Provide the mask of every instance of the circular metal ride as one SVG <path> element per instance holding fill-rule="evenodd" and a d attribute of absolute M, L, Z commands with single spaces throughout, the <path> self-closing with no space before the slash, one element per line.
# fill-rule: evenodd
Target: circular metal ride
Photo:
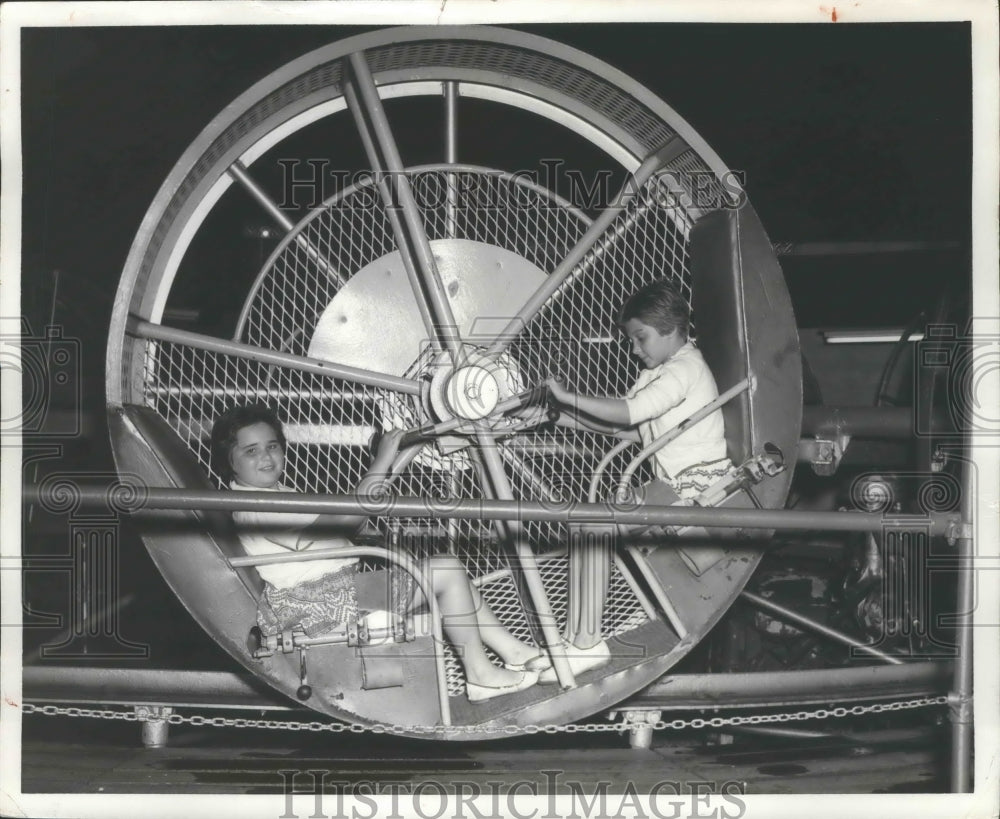
<path fill-rule="evenodd" d="M 372 523 L 392 547 L 383 557 L 456 553 L 504 625 L 524 640 L 553 643 L 575 605 L 567 547 L 578 532 L 566 513 L 551 521 L 518 521 L 514 501 L 542 501 L 565 511 L 569 502 L 611 497 L 635 450 L 604 457 L 619 441 L 593 431 L 545 423 L 544 412 L 507 414 L 512 401 L 556 372 L 576 391 L 620 396 L 639 374 L 613 321 L 625 297 L 645 282 L 668 275 L 692 301 L 699 343 L 723 391 L 746 380 L 753 384 L 724 406 L 730 455 L 737 464 L 761 455 L 768 443 L 791 455 L 800 435 L 801 387 L 797 336 L 787 291 L 767 238 L 741 188 L 703 140 L 660 99 L 612 67 L 559 43 L 500 28 L 399 28 L 365 34 L 316 50 L 272 73 L 228 106 L 188 149 L 161 188 L 135 240 L 119 287 L 108 348 L 108 417 L 118 467 L 158 486 L 210 487 L 207 434 L 213 417 L 238 401 L 266 401 L 278 407 L 288 435 L 287 482 L 302 492 L 351 494 L 371 457 L 365 446 L 374 431 L 395 427 L 423 430 L 422 447 L 391 484 L 398 496 L 511 500 L 509 521 L 379 516 Z M 721 617 L 754 569 L 760 552 L 734 541 L 711 566 L 695 568 L 664 538 L 656 549 L 621 549 L 614 558 L 599 627 L 612 648 L 612 663 L 570 680 L 475 704 L 466 699 L 461 669 L 447 645 L 437 651 L 439 626 L 420 616 L 381 641 L 362 628 L 310 647 L 292 633 L 248 643 L 261 585 L 254 569 L 229 562 L 243 554 L 223 515 L 177 513 L 140 518 L 144 540 L 164 577 L 201 625 L 251 672 L 321 712 L 366 724 L 479 726 L 478 739 L 512 725 L 571 721 L 602 710 L 647 685 L 683 657 Z M 610 168 L 621 182 L 619 194 L 586 212 L 497 157 L 491 164 L 459 165 L 457 147 L 474 110 L 477 129 L 515 125 L 528 145 L 533 135 L 570 145 L 580 168 Z M 320 144 L 331 158 L 363 156 L 355 170 L 374 171 L 326 197 L 299 219 L 277 205 L 281 192 L 268 189 L 276 162 Z M 219 230 L 227 215 L 251 207 L 273 219 L 283 237 L 258 271 L 206 269 L 199 247 L 228 241 Z M 164 326 L 167 311 L 201 305 L 240 316 L 235 327 L 194 332 Z M 443 135 L 440 164 L 403 165 L 414 128 L 439 121 Z M 783 506 L 790 476 L 787 470 L 723 501 L 728 506 Z"/>

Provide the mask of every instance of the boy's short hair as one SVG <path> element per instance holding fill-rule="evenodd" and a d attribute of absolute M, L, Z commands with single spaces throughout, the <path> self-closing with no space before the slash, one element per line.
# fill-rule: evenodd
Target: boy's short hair
<path fill-rule="evenodd" d="M 218 417 L 213 424 L 211 432 L 211 449 L 210 456 L 212 468 L 227 483 L 234 477 L 230 461 L 230 453 L 236 444 L 239 430 L 257 423 L 266 423 L 273 429 L 282 448 L 286 448 L 286 440 L 281 423 L 272 409 L 263 403 L 251 405 L 238 405 L 231 408 Z"/>
<path fill-rule="evenodd" d="M 669 279 L 662 278 L 645 285 L 631 295 L 622 307 L 618 320 L 618 324 L 624 324 L 631 319 L 636 319 L 654 328 L 662 335 L 667 335 L 677 328 L 684 339 L 688 338 L 690 325 L 690 308 L 688 302 Z"/>

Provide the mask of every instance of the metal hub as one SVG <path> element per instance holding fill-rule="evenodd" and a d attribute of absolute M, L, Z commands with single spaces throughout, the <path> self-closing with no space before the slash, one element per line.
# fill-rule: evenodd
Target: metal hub
<path fill-rule="evenodd" d="M 470 420 L 479 420 L 491 414 L 499 402 L 500 394 L 500 386 L 490 369 L 484 366 L 473 365 L 459 369 L 449 378 L 445 398 L 450 409 L 456 416 Z"/>

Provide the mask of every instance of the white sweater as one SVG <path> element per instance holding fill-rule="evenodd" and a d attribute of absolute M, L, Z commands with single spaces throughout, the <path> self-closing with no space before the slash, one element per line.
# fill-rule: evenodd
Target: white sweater
<path fill-rule="evenodd" d="M 302 530 L 314 522 L 319 515 L 308 513 L 254 511 L 234 511 L 233 516 L 241 543 L 247 554 L 253 556 L 278 553 L 283 550 L 296 551 L 312 548 L 321 549 L 337 547 L 349 547 L 353 544 L 347 538 L 324 536 L 320 539 L 300 538 Z M 276 588 L 289 588 L 331 573 L 358 562 L 358 558 L 353 557 L 341 559 L 328 559 L 255 566 L 262 579 Z M 233 490 L 256 491 L 294 491 L 280 484 L 270 489 L 263 489 L 245 486 L 234 481 L 229 485 Z"/>
<path fill-rule="evenodd" d="M 699 350 L 689 341 L 667 361 L 655 368 L 643 371 L 626 396 L 630 424 L 637 425 L 644 446 L 671 429 L 718 396 L 718 390 L 712 373 Z M 727 456 L 723 416 L 721 410 L 716 410 L 654 454 L 654 471 L 657 477 L 668 480 L 692 465 L 719 460 Z"/>

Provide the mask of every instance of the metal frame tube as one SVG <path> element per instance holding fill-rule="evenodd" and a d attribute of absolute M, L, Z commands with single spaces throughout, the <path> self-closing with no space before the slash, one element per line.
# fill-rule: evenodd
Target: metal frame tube
<path fill-rule="evenodd" d="M 278 352 L 234 341 L 164 326 L 133 317 L 127 323 L 126 332 L 135 338 L 171 342 L 186 345 L 193 348 L 237 357 L 366 385 L 419 396 L 422 392 L 420 383 L 411 379 L 348 366 L 320 359 L 313 359 L 288 353 Z"/>
<path fill-rule="evenodd" d="M 230 176 L 237 180 L 280 226 L 285 231 L 286 235 L 294 230 L 295 225 L 249 174 L 245 166 L 237 159 L 227 170 Z M 345 282 L 345 278 L 336 270 L 328 259 L 310 242 L 299 232 L 293 239 L 317 264 L 332 280 L 341 285 Z"/>
<path fill-rule="evenodd" d="M 902 665 L 903 661 L 896 657 L 883 652 L 844 633 L 827 626 L 777 603 L 745 590 L 741 593 L 740 597 L 755 606 L 766 610 L 786 620 L 815 632 L 827 638 L 856 649 L 879 659 L 889 664 Z"/>
<path fill-rule="evenodd" d="M 650 589 L 677 635 L 682 640 L 687 637 L 688 631 L 679 614 L 664 590 L 662 585 L 652 571 L 641 553 L 634 547 L 628 546 L 627 549 L 632 556 L 635 564 L 648 583 Z"/>
<path fill-rule="evenodd" d="M 542 637 L 560 685 L 566 689 L 576 684 L 548 597 L 541 579 L 535 555 L 523 536 L 519 518 L 507 521 L 508 534 L 513 544 Z M 513 492 L 494 442 L 486 431 L 478 430 L 479 452 L 495 494 L 507 502 L 513 502 Z"/>
<path fill-rule="evenodd" d="M 445 162 L 451 165 L 457 164 L 457 144 L 458 130 L 457 125 L 458 103 L 458 83 L 454 81 L 446 81 L 444 85 L 445 106 Z M 449 172 L 446 177 L 445 233 L 450 238 L 454 238 L 457 233 L 457 210 L 458 202 L 457 175 Z"/>
<path fill-rule="evenodd" d="M 274 395 L 275 389 L 264 387 L 243 389 L 225 386 L 220 387 L 187 385 L 153 386 L 145 388 L 146 395 L 174 397 L 179 396 L 244 398 L 251 396 L 262 399 L 268 399 Z M 371 395 L 360 391 L 312 389 L 299 389 L 281 388 L 281 395 L 286 398 L 307 400 L 312 399 L 339 400 L 345 401 L 371 399 Z"/>
<path fill-rule="evenodd" d="M 588 493 L 588 502 L 593 503 L 598 502 L 599 483 L 605 471 L 617 455 L 636 443 L 630 440 L 620 440 L 606 453 L 594 469 Z"/>
<path fill-rule="evenodd" d="M 435 325 L 435 336 L 441 340 L 457 366 L 462 356 L 461 343 L 458 328 L 425 231 L 419 209 L 413 196 L 396 143 L 369 67 L 363 52 L 353 52 L 348 58 L 352 77 L 364 111 L 368 116 L 391 184 L 395 191 L 405 226 L 405 237 L 398 237 L 408 241 L 421 274 L 420 278 Z"/>
<path fill-rule="evenodd" d="M 290 219 L 255 181 L 250 177 L 246 167 L 237 159 L 227 169 L 228 174 L 239 182 L 264 209 L 287 233 L 294 229 L 294 224 Z"/>
<path fill-rule="evenodd" d="M 374 174 L 375 186 L 383 203 L 385 213 L 396 241 L 397 248 L 404 266 L 422 323 L 436 351 L 442 347 L 434 329 L 434 320 L 431 307 L 421 284 L 420 275 L 406 239 L 406 234 L 397 211 L 381 156 L 364 114 L 364 110 L 352 82 L 348 81 L 344 87 L 345 100 L 352 115 Z"/>
<path fill-rule="evenodd" d="M 760 707 L 925 696 L 947 692 L 953 672 L 952 662 L 921 661 L 899 666 L 879 666 L 791 671 L 666 675 L 618 707 L 622 709 L 637 707 L 687 709 Z M 194 707 L 288 711 L 301 708 L 248 672 L 241 673 L 164 669 L 67 667 L 69 666 L 26 666 L 23 671 L 23 699 L 32 703 L 152 704 Z"/>
<path fill-rule="evenodd" d="M 973 612 L 975 605 L 975 551 L 971 528 L 975 501 L 971 463 L 964 460 L 962 479 L 962 509 L 964 524 L 961 536 L 957 540 L 959 566 L 958 570 L 957 623 L 957 657 L 954 670 L 953 686 L 949 696 L 952 727 L 951 742 L 951 791 L 957 793 L 973 792 L 972 750 L 973 746 Z"/>
<path fill-rule="evenodd" d="M 169 509 L 322 513 L 373 516 L 461 518 L 473 520 L 566 522 L 571 523 L 610 523 L 632 525 L 685 525 L 721 528 L 749 528 L 814 531 L 875 532 L 889 530 L 917 528 L 933 536 L 951 535 L 961 519 L 955 514 L 940 512 L 919 516 L 884 517 L 879 513 L 807 511 L 710 507 L 648 506 L 633 508 L 618 508 L 608 503 L 569 502 L 557 509 L 554 504 L 515 500 L 485 500 L 434 498 L 398 496 L 391 498 L 354 494 L 343 495 L 288 492 L 222 491 L 134 487 L 139 490 L 133 507 L 123 503 L 123 511 L 133 512 L 148 509 Z M 82 505 L 106 505 L 108 487 L 80 485 L 77 489 Z M 51 495 L 51 490 L 42 485 L 24 485 L 22 493 L 23 502 L 30 503 Z"/>

